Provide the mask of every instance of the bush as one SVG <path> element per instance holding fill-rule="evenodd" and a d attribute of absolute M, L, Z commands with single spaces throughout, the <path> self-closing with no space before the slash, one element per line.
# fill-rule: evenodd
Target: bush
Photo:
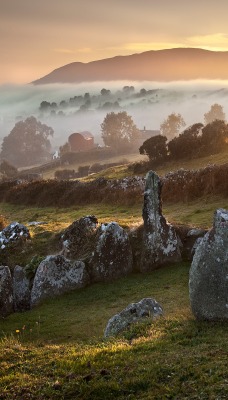
<path fill-rule="evenodd" d="M 0 231 L 1 231 L 7 226 L 7 222 L 4 216 L 2 215 L 0 215 Z"/>
<path fill-rule="evenodd" d="M 79 166 L 78 169 L 78 177 L 83 177 L 88 176 L 89 171 L 90 167 L 91 166 L 87 165 L 85 166 Z"/>
<path fill-rule="evenodd" d="M 65 170 L 59 170 L 55 171 L 54 175 L 55 179 L 61 180 L 68 179 L 72 179 L 76 177 L 77 175 L 74 169 L 73 170 L 67 169 L 63 169 Z"/>

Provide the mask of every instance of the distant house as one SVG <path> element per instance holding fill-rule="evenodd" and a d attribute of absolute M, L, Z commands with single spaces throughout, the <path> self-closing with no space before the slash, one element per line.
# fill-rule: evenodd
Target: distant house
<path fill-rule="evenodd" d="M 144 141 L 143 142 L 148 139 L 152 137 L 153 136 L 160 135 L 160 130 L 147 130 L 145 126 L 143 130 L 140 130 L 140 135 L 141 133 L 140 137 L 141 135 L 140 139 Z"/>
<path fill-rule="evenodd" d="M 93 135 L 89 132 L 87 131 L 83 131 L 85 132 L 75 133 L 71 134 L 68 139 L 68 142 L 70 146 L 70 148 L 72 152 L 82 152 L 90 150 L 94 148 L 95 147 L 94 143 L 94 139 Z"/>
<path fill-rule="evenodd" d="M 59 152 L 57 149 L 53 155 L 52 154 L 52 159 L 55 160 L 60 158 L 59 153 Z"/>
<path fill-rule="evenodd" d="M 135 141 L 134 142 L 134 147 L 135 149 L 139 149 L 140 146 L 148 139 L 152 137 L 160 134 L 160 130 L 147 130 L 144 126 L 144 128 L 143 130 L 139 130 L 139 135 Z"/>

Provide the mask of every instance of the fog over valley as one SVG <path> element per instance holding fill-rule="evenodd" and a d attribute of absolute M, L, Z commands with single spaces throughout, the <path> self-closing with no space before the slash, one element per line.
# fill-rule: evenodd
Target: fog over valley
<path fill-rule="evenodd" d="M 4 136 L 8 135 L 17 121 L 22 120 L 32 115 L 55 130 L 51 143 L 54 150 L 65 143 L 69 135 L 74 132 L 89 131 L 94 135 L 96 143 L 103 144 L 100 134 L 100 126 L 108 112 L 127 111 L 139 129 L 159 129 L 160 125 L 171 112 L 180 113 L 188 126 L 197 122 L 204 122 L 204 113 L 208 111 L 213 103 L 219 103 L 223 108 L 226 115 L 228 115 L 228 81 L 201 81 L 197 81 L 162 83 L 154 82 L 101 82 L 69 85 L 61 84 L 32 86 L 32 84 L 26 85 L 0 85 L 0 144 Z"/>

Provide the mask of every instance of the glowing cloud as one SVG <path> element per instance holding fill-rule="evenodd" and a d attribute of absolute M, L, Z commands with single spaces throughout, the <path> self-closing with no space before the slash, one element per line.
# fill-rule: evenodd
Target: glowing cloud
<path fill-rule="evenodd" d="M 204 48 L 210 50 L 223 51 L 227 51 L 228 47 L 228 35 L 223 33 L 214 33 L 216 34 L 202 35 L 189 37 L 186 41 L 188 46 L 191 46 Z"/>

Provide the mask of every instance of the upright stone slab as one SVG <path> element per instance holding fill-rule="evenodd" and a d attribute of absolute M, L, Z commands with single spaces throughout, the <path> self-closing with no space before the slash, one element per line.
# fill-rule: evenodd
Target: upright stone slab
<path fill-rule="evenodd" d="M 169 224 L 166 221 L 162 214 L 161 191 L 162 186 L 161 181 L 156 173 L 152 171 L 149 171 L 146 177 L 146 182 L 144 196 L 143 217 L 144 223 L 144 227 L 141 262 L 140 268 L 141 272 L 151 271 L 165 264 L 176 262 L 181 260 L 181 255 L 176 234 L 174 228 Z"/>
<path fill-rule="evenodd" d="M 196 249 L 190 270 L 189 285 L 190 300 L 192 311 L 196 318 L 200 320 L 228 320 L 228 211 L 223 209 L 218 209 L 215 213 L 213 227 L 203 238 Z"/>
<path fill-rule="evenodd" d="M 29 309 L 30 307 L 30 299 L 31 293 L 30 289 L 29 280 L 26 276 L 24 269 L 20 266 L 16 265 L 14 269 L 13 278 L 13 295 L 14 311 L 24 311 Z"/>
<path fill-rule="evenodd" d="M 91 278 L 92 282 L 99 282 L 112 281 L 123 276 L 125 276 L 132 272 L 133 262 L 132 251 L 128 234 L 115 221 L 110 223 L 101 225 L 97 232 L 97 242 L 93 256 L 90 262 Z"/>
<path fill-rule="evenodd" d="M 66 257 L 70 259 L 77 260 L 83 260 L 91 256 L 93 249 L 95 236 L 98 222 L 97 218 L 93 215 L 88 215 L 90 216 L 85 216 L 73 222 L 70 226 L 66 228 L 61 237 L 62 245 L 63 246 L 62 250 L 62 254 Z"/>
<path fill-rule="evenodd" d="M 12 279 L 10 270 L 8 266 L 0 266 L 0 317 L 5 317 L 13 312 L 13 294 Z"/>
<path fill-rule="evenodd" d="M 89 283 L 89 277 L 85 267 L 85 264 L 81 261 L 76 261 L 72 262 L 61 255 L 54 256 L 49 256 L 44 259 L 40 264 L 37 269 L 35 276 L 31 293 L 31 308 L 39 304 L 45 300 L 71 291 L 77 289 L 84 287 Z"/>

